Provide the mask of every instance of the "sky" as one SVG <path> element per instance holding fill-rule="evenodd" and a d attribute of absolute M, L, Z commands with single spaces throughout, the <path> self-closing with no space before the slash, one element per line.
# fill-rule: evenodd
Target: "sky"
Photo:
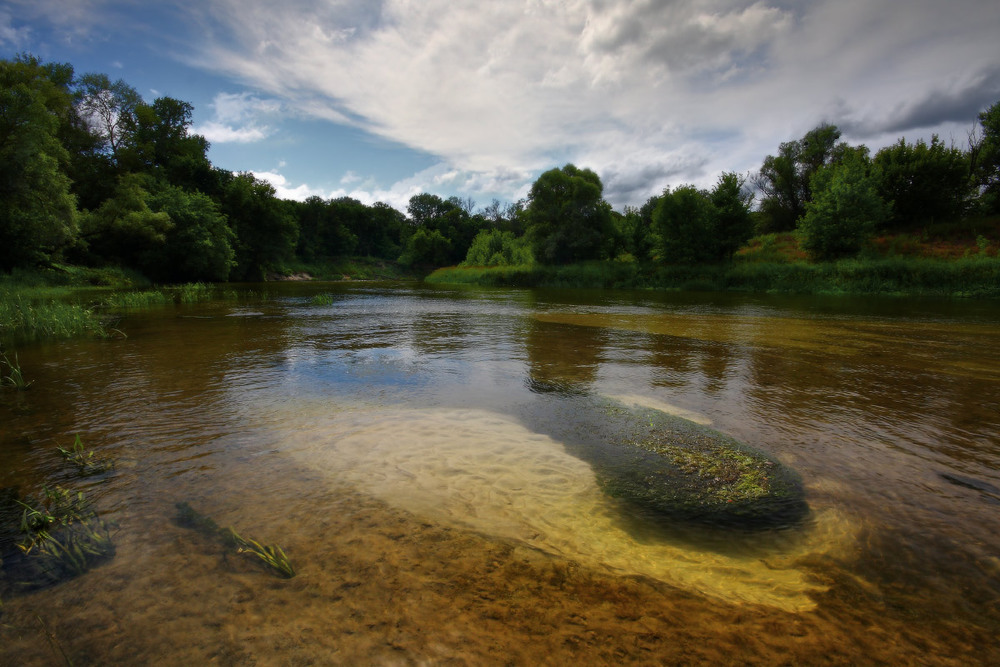
<path fill-rule="evenodd" d="M 570 163 L 595 171 L 602 178 L 605 198 L 619 211 L 683 183 L 710 188 L 723 171 L 751 173 L 785 141 L 795 140 L 820 123 L 837 124 L 850 144 L 864 143 L 874 151 L 903 137 L 910 142 L 936 135 L 963 148 L 978 113 L 1000 99 L 1000 4 L 993 0 L 446 0 L 0 0 L 0 57 L 26 52 L 47 61 L 70 62 L 78 74 L 98 72 L 129 83 L 148 101 L 166 95 L 194 104 L 193 130 L 211 141 L 209 157 L 218 168 L 251 172 L 273 184 L 281 198 L 350 196 L 369 204 L 382 200 L 404 211 L 410 197 L 423 192 L 474 200 L 479 206 L 522 199 L 540 173 Z"/>

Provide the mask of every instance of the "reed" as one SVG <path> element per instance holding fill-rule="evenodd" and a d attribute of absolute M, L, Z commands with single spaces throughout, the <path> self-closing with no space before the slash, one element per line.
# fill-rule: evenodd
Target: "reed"
<path fill-rule="evenodd" d="M 99 475 L 114 470 L 116 464 L 113 459 L 97 456 L 91 451 L 86 451 L 80 436 L 76 435 L 74 443 L 71 449 L 66 449 L 62 447 L 56 447 L 63 458 L 77 466 L 79 473 L 85 476 Z"/>
<path fill-rule="evenodd" d="M 146 290 L 142 291 L 115 292 L 107 296 L 102 303 L 105 307 L 116 309 L 139 309 L 168 304 L 172 301 L 167 295 L 160 291 L 156 290 Z"/>
<path fill-rule="evenodd" d="M 89 335 L 102 337 L 107 335 L 105 328 L 92 309 L 76 304 L 57 301 L 33 298 L 30 290 L 0 290 L 0 341 L 11 342 L 27 342 L 45 339 L 62 339 Z"/>
<path fill-rule="evenodd" d="M 21 370 L 17 354 L 15 353 L 13 363 L 9 360 L 5 353 L 0 350 L 0 365 L 5 366 L 7 370 L 5 373 L 0 368 L 0 386 L 9 386 L 21 391 L 25 390 L 30 387 L 33 381 L 26 381 Z"/>

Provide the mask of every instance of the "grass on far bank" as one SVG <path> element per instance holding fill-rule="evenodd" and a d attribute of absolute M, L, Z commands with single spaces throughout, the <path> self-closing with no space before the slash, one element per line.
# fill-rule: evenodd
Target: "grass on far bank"
<path fill-rule="evenodd" d="M 675 290 L 692 291 L 735 291 L 810 294 L 877 294 L 1000 298 L 1000 259 L 993 257 L 979 257 L 956 260 L 941 260 L 894 257 L 874 260 L 844 260 L 826 263 L 735 262 L 731 264 L 712 265 L 666 266 L 634 263 L 596 262 L 564 266 L 478 267 L 439 269 L 425 279 L 429 283 L 462 283 L 492 286 L 531 287 L 566 287 Z"/>

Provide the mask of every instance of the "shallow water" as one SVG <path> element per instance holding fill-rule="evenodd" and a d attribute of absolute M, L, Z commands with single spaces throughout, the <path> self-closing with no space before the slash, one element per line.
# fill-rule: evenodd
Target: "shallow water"
<path fill-rule="evenodd" d="M 456 664 L 732 662 L 789 663 L 992 664 L 1000 659 L 1000 436 L 1000 306 L 980 302 L 449 288 L 354 283 L 267 285 L 270 297 L 126 313 L 119 325 L 129 338 L 24 347 L 17 351 L 31 390 L 0 393 L 0 485 L 31 493 L 53 483 L 85 491 L 102 517 L 117 524 L 115 558 L 73 580 L 28 594 L 7 587 L 0 624 L 1 664 L 119 663 L 138 664 Z M 572 425 L 540 429 L 554 405 L 580 392 L 660 409 L 714 427 L 790 465 L 801 474 L 812 513 L 801 526 L 761 533 L 666 524 L 601 493 L 590 465 L 554 436 Z M 220 525 L 286 550 L 298 573 L 287 581 L 175 520 L 177 502 L 187 502 Z M 98 478 L 76 479 L 55 451 L 79 434 L 91 450 L 118 459 L 117 471 Z M 331 306 L 312 305 L 318 293 L 333 295 Z M 567 398 L 539 388 L 566 388 Z"/>

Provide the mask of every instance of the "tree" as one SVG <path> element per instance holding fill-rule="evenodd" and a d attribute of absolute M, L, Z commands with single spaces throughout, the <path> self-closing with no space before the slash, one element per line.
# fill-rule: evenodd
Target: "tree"
<path fill-rule="evenodd" d="M 745 186 L 746 178 L 733 172 L 723 172 L 709 197 L 715 208 L 714 239 L 719 257 L 731 260 L 735 252 L 753 236 L 754 222 L 749 208 L 754 195 Z"/>
<path fill-rule="evenodd" d="M 980 188 L 980 199 L 983 210 L 987 213 L 1000 213 L 1000 102 L 996 102 L 977 116 L 982 129 L 981 140 L 978 146 L 978 155 L 973 167 L 973 175 L 974 183 Z"/>
<path fill-rule="evenodd" d="M 147 202 L 152 211 L 167 213 L 174 226 L 169 230 L 164 248 L 146 261 L 150 277 L 159 281 L 226 281 L 234 264 L 233 233 L 215 201 L 201 192 L 190 192 L 174 186 L 160 184 L 158 190 L 150 195 Z"/>
<path fill-rule="evenodd" d="M 614 233 L 611 216 L 611 207 L 602 199 L 603 185 L 595 172 L 568 164 L 562 168 L 550 170 L 542 174 L 531 188 L 528 205 L 525 213 L 528 225 L 527 233 L 536 260 L 548 264 L 559 264 L 607 257 L 608 243 Z"/>
<path fill-rule="evenodd" d="M 142 177 L 135 175 L 125 175 L 119 181 L 114 196 L 106 200 L 94 212 L 86 212 L 80 217 L 81 238 L 86 245 L 93 259 L 101 262 L 129 266 L 146 274 L 151 267 L 146 265 L 166 246 L 168 232 L 175 226 L 166 212 L 153 212 L 146 203 L 150 195 L 142 186 Z"/>
<path fill-rule="evenodd" d="M 121 168 L 120 159 L 125 148 L 133 141 L 138 122 L 136 117 L 137 109 L 144 101 L 136 90 L 121 79 L 111 82 L 105 74 L 87 73 L 80 78 L 78 87 L 80 116 L 84 118 L 93 132 L 100 140 L 101 149 L 110 156 L 112 161 Z"/>
<path fill-rule="evenodd" d="M 873 161 L 879 194 L 886 202 L 893 202 L 893 213 L 887 224 L 893 229 L 902 229 L 937 220 L 951 219 L 962 213 L 970 190 L 968 157 L 957 148 L 947 148 L 935 134 L 930 144 L 920 139 L 916 144 L 909 144 L 902 138 L 895 144 L 879 150 Z"/>
<path fill-rule="evenodd" d="M 653 216 L 653 222 L 659 237 L 659 256 L 661 261 L 672 263 L 692 263 L 714 261 L 718 255 L 715 239 L 716 210 L 709 193 L 692 185 L 684 185 L 672 191 L 668 188 L 661 196 Z"/>
<path fill-rule="evenodd" d="M 0 270 L 8 271 L 14 267 L 47 261 L 56 256 L 75 239 L 76 231 L 76 202 L 70 191 L 70 182 L 64 170 L 70 157 L 57 136 L 71 103 L 66 71 L 72 79 L 70 66 L 45 67 L 36 59 L 26 56 L 14 61 L 0 61 Z"/>
<path fill-rule="evenodd" d="M 405 248 L 399 259 L 400 263 L 409 266 L 443 266 L 447 264 L 451 251 L 451 242 L 437 230 L 430 230 L 422 228 L 412 234 L 407 241 Z"/>
<path fill-rule="evenodd" d="M 806 205 L 806 214 L 800 222 L 800 229 L 803 235 L 803 247 L 819 260 L 829 260 L 856 254 L 870 239 L 889 214 L 889 207 L 878 194 L 876 180 L 870 173 L 870 161 L 867 156 L 867 149 L 863 148 L 847 151 L 840 163 L 822 168 L 814 174 L 811 186 L 815 194 L 813 200 Z"/>
<path fill-rule="evenodd" d="M 495 229 L 481 230 L 472 242 L 462 266 L 515 266 L 532 264 L 531 252 L 525 240 L 516 238 L 512 232 Z"/>
<path fill-rule="evenodd" d="M 846 149 L 846 144 L 836 143 L 842 134 L 835 126 L 824 123 L 809 131 L 799 140 L 780 144 L 777 156 L 767 155 L 760 170 L 753 178 L 753 183 L 762 194 L 760 209 L 762 232 L 779 232 L 793 230 L 797 222 L 805 213 L 805 206 L 812 199 L 811 178 L 823 166 L 836 162 Z"/>
<path fill-rule="evenodd" d="M 236 280 L 259 281 L 264 279 L 268 271 L 279 267 L 281 263 L 291 258 L 294 253 L 298 236 L 298 228 L 293 218 L 277 198 L 273 186 L 249 173 L 231 174 L 224 180 L 220 204 L 234 237 L 235 264 L 230 277 Z"/>

